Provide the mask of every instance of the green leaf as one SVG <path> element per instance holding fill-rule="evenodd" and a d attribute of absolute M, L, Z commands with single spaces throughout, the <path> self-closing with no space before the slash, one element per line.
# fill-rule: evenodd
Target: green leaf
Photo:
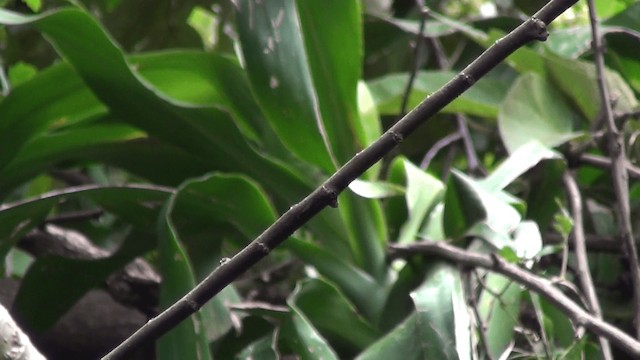
<path fill-rule="evenodd" d="M 275 360 L 279 359 L 278 354 L 273 347 L 274 341 L 276 334 L 273 333 L 266 336 L 260 338 L 251 343 L 240 352 L 235 358 L 242 359 L 254 359 Z"/>
<path fill-rule="evenodd" d="M 424 338 L 425 358 L 452 359 L 471 359 L 471 321 L 467 310 L 460 273 L 455 267 L 447 264 L 437 264 L 428 274 L 423 284 L 411 293 L 419 320 L 418 331 L 416 335 Z"/>
<path fill-rule="evenodd" d="M 464 235 L 473 225 L 487 218 L 487 213 L 477 186 L 466 177 L 457 171 L 453 171 L 447 186 L 445 194 L 444 221 L 444 230 L 447 237 L 453 239 L 457 239 Z"/>
<path fill-rule="evenodd" d="M 326 146 L 326 131 L 323 127 L 318 101 L 313 86 L 312 77 L 304 47 L 304 40 L 300 31 L 300 22 L 295 2 L 280 0 L 265 2 L 250 0 L 244 0 L 239 3 L 239 7 L 236 17 L 243 57 L 252 88 L 267 118 L 286 146 L 295 154 L 304 160 L 318 166 L 328 172 L 333 172 L 335 166 Z"/>
<path fill-rule="evenodd" d="M 243 329 L 239 334 L 234 331 L 227 332 L 225 336 L 217 340 L 212 346 L 213 357 L 219 359 L 230 359 L 235 358 L 247 359 L 249 355 L 245 356 L 241 355 L 253 351 L 260 353 L 258 349 L 262 349 L 262 345 L 257 342 L 263 339 L 269 339 L 269 343 L 273 344 L 274 335 L 273 332 L 274 325 L 264 318 L 260 316 L 250 316 L 242 316 L 240 329 Z M 269 354 L 273 354 L 273 349 L 270 347 L 264 349 L 267 354 L 256 355 L 256 358 L 262 359 Z M 276 358 L 274 354 L 273 359 Z"/>
<path fill-rule="evenodd" d="M 490 192 L 495 192 L 503 189 L 510 184 L 516 179 L 543 160 L 552 159 L 562 159 L 562 155 L 534 140 L 524 144 L 513 151 L 506 160 L 499 165 L 491 174 L 484 179 L 480 181 L 481 186 L 486 190 Z"/>
<path fill-rule="evenodd" d="M 357 179 L 349 184 L 349 190 L 362 197 L 372 199 L 379 199 L 402 195 L 405 193 L 405 189 L 398 185 L 392 183 L 381 181 L 369 181 Z"/>
<path fill-rule="evenodd" d="M 300 283 L 295 294 L 288 300 L 295 304 L 326 339 L 336 347 L 348 349 L 349 352 L 356 352 L 374 342 L 379 336 L 378 331 L 367 321 L 360 316 L 357 311 L 339 291 L 336 287 L 319 279 L 310 279 Z"/>
<path fill-rule="evenodd" d="M 562 183 L 562 175 L 566 168 L 566 163 L 563 161 L 544 161 L 535 172 L 544 176 L 534 177 L 531 183 L 531 190 L 527 197 L 527 209 L 526 218 L 530 219 L 536 222 L 541 231 L 545 232 L 554 221 L 554 217 L 560 208 L 558 199 L 562 198 L 564 190 Z"/>
<path fill-rule="evenodd" d="M 386 268 L 387 268 L 385 251 L 388 240 L 387 235 L 386 225 L 380 204 L 374 200 L 366 199 L 358 196 L 350 192 L 343 192 L 339 197 L 339 210 L 346 225 L 349 233 L 352 255 L 358 265 L 378 280 L 383 282 L 386 275 Z"/>
<path fill-rule="evenodd" d="M 334 252 L 326 250 L 319 246 L 310 242 L 300 240 L 294 237 L 289 239 L 285 245 L 290 251 L 308 264 L 314 266 L 318 272 L 335 284 L 356 306 L 368 319 L 375 321 L 378 317 L 383 307 L 386 290 L 379 284 L 368 274 L 353 265 L 342 260 Z"/>
<path fill-rule="evenodd" d="M 382 133 L 382 128 L 378 111 L 372 94 L 367 84 L 363 81 L 359 81 L 358 86 L 358 101 L 357 99 L 360 120 L 354 124 L 355 131 L 362 147 L 368 146 L 380 137 Z M 374 179 L 376 177 L 374 172 L 369 172 Z"/>
<path fill-rule="evenodd" d="M 42 0 L 23 0 L 24 3 L 34 12 L 39 12 L 42 6 Z"/>
<path fill-rule="evenodd" d="M 470 358 L 471 353 L 470 332 L 470 321 L 466 308 L 466 302 L 463 295 L 462 284 L 458 271 L 449 265 L 437 264 L 430 271 L 420 287 L 411 293 L 416 311 L 405 319 L 402 323 L 360 354 L 356 359 L 392 359 L 459 358 L 463 359 Z M 396 295 L 394 302 L 389 304 L 390 307 L 400 307 L 405 304 L 399 303 L 402 299 Z M 416 279 L 411 276 L 402 280 L 407 287 Z M 406 267 L 415 270 L 415 264 Z M 403 269 L 403 274 L 408 274 Z"/>
<path fill-rule="evenodd" d="M 542 312 L 544 322 L 543 325 L 548 339 L 552 340 L 562 347 L 569 347 L 574 343 L 575 339 L 573 325 L 567 315 L 548 302 L 548 301 L 532 291 L 528 294 L 531 298 L 532 304 Z"/>
<path fill-rule="evenodd" d="M 455 171 L 447 190 L 444 213 L 444 226 L 445 232 L 449 238 L 457 239 L 464 234 L 477 236 L 486 240 L 499 249 L 507 246 L 511 246 L 510 235 L 520 225 L 521 215 L 510 203 L 514 199 L 501 191 L 488 192 L 481 183 Z M 449 234 L 458 234 L 455 237 Z"/>
<path fill-rule="evenodd" d="M 247 142 L 239 128 L 228 113 L 213 107 L 197 107 L 171 98 L 141 79 L 132 69 L 120 50 L 89 15 L 77 9 L 64 9 L 37 16 L 24 16 L 0 9 L 0 24 L 31 24 L 47 35 L 58 51 L 73 65 L 83 80 L 116 117 L 144 130 L 149 134 L 186 150 L 205 160 L 216 170 L 243 172 L 258 180 L 288 205 L 296 202 L 312 190 L 311 184 L 289 166 L 257 153 Z M 343 256 L 349 256 L 345 244 L 346 233 L 342 223 L 335 214 L 324 212 L 308 225 L 327 242 L 337 249 L 342 249 Z M 305 148 L 309 145 L 305 137 Z"/>
<path fill-rule="evenodd" d="M 488 342 L 486 345 L 492 357 L 497 358 L 503 356 L 503 352 L 509 348 L 510 344 L 513 340 L 513 329 L 517 325 L 520 308 L 521 295 L 522 291 L 519 285 L 504 277 L 493 273 L 489 273 L 484 281 L 486 288 L 481 294 L 478 304 L 478 309 L 481 316 L 486 327 L 486 338 Z"/>
<path fill-rule="evenodd" d="M 509 86 L 505 82 L 489 78 L 482 78 L 470 89 L 444 108 L 442 112 L 453 113 L 463 113 L 488 118 L 497 118 L 499 107 L 507 92 Z M 391 74 L 368 82 L 369 88 L 380 113 L 384 115 L 397 115 L 405 90 L 408 79 L 408 74 Z M 458 74 L 453 72 L 443 71 L 435 72 L 429 71 L 417 72 L 413 88 L 410 94 L 408 104 L 410 108 L 417 106 L 422 100 L 437 90 Z"/>
<path fill-rule="evenodd" d="M 102 146 L 95 146 L 75 154 L 73 158 L 96 161 L 125 170 L 130 173 L 154 183 L 176 187 L 182 183 L 185 179 L 195 177 L 210 171 L 211 166 L 203 159 L 171 144 L 160 142 L 156 139 L 148 138 L 124 142 L 109 143 Z"/>
<path fill-rule="evenodd" d="M 22 147 L 25 142 L 33 136 L 43 132 L 50 126 L 62 126 L 75 123 L 105 112 L 105 108 L 85 86 L 69 65 L 62 64 L 54 66 L 43 71 L 30 80 L 16 87 L 12 91 L 0 104 L 0 111 L 3 115 L 0 121 L 0 144 L 2 151 L 0 151 L 0 169 L 4 167 Z M 7 15 L 6 11 L 0 9 L 0 22 L 5 22 Z"/>
<path fill-rule="evenodd" d="M 417 313 L 413 313 L 399 325 L 379 340 L 367 348 L 355 358 L 358 360 L 378 360 L 395 359 L 418 360 L 425 359 L 424 349 L 427 341 L 424 337 L 420 336 L 418 330 L 419 322 Z"/>
<path fill-rule="evenodd" d="M 287 344 L 296 355 L 303 359 L 338 359 L 337 355 L 324 338 L 318 332 L 309 320 L 293 300 L 302 287 L 298 285 L 290 297 L 287 302 L 291 310 L 291 317 L 285 324 L 281 331 L 282 336 L 287 340 Z"/>
<path fill-rule="evenodd" d="M 357 92 L 360 69 L 361 48 L 359 10 L 357 1 L 334 1 L 329 5 L 325 2 L 258 1 L 248 0 L 241 2 L 237 20 L 243 54 L 252 87 L 268 119 L 286 146 L 296 155 L 330 173 L 334 171 L 336 166 L 345 162 L 370 140 L 363 132 L 351 129 L 361 129 L 364 125 L 359 119 Z M 379 279 L 384 276 L 384 248 L 386 244 L 386 230 L 379 204 L 356 197 L 349 193 L 340 195 L 340 213 L 347 228 L 351 253 L 357 264 Z M 351 35 L 344 39 L 345 32 Z"/>
<path fill-rule="evenodd" d="M 365 147 L 369 138 L 360 136 L 361 132 L 353 130 L 362 127 L 358 109 L 358 83 L 360 79 L 362 51 L 362 34 L 360 0 L 335 0 L 315 1 L 297 0 L 296 4 L 306 57 L 311 73 L 311 78 L 321 114 L 322 128 L 325 132 L 331 151 L 340 165 L 345 164 L 359 150 Z"/>
<path fill-rule="evenodd" d="M 427 217 L 429 213 L 442 199 L 445 192 L 445 188 L 443 183 L 414 165 L 410 161 L 404 160 L 404 166 L 407 182 L 406 200 L 409 214 L 409 218 L 404 224 L 401 229 L 398 243 L 407 243 L 415 241 L 423 224 L 426 223 Z"/>
<path fill-rule="evenodd" d="M 8 71 L 8 78 L 11 85 L 14 88 L 19 85 L 29 80 L 35 76 L 38 72 L 37 68 L 33 65 L 20 61 L 10 67 Z"/>
<path fill-rule="evenodd" d="M 498 121 L 501 138 L 508 151 L 512 153 L 521 146 L 533 140 L 537 141 L 543 145 L 553 147 L 561 144 L 579 135 L 573 131 L 574 124 L 578 123 L 578 117 L 564 101 L 553 85 L 539 75 L 529 73 L 518 78 L 509 91 L 501 106 Z"/>
<path fill-rule="evenodd" d="M 246 138 L 259 145 L 263 145 L 264 139 L 271 130 L 265 122 L 260 109 L 252 96 L 248 80 L 244 71 L 235 59 L 214 54 L 196 51 L 172 51 L 131 56 L 127 59 L 140 75 L 158 89 L 174 99 L 202 106 L 211 105 L 220 106 L 231 113 L 239 129 Z"/>
<path fill-rule="evenodd" d="M 37 136 L 26 142 L 22 149 L 6 167 L 0 171 L 0 186 L 6 191 L 11 189 L 26 179 L 37 174 L 62 161 L 80 158 L 97 149 L 108 147 L 130 140 L 144 138 L 145 134 L 129 125 L 113 123 L 99 124 L 84 127 L 77 127 Z"/>
<path fill-rule="evenodd" d="M 159 304 L 160 309 L 165 309 L 172 305 L 196 285 L 196 279 L 187 254 L 185 250 L 178 240 L 178 236 L 169 216 L 169 212 L 176 198 L 171 198 L 167 203 L 158 220 L 158 232 L 160 237 L 159 246 L 159 264 L 163 280 L 161 286 Z M 156 345 L 157 356 L 161 359 L 189 358 L 194 359 L 211 359 L 201 312 L 196 312 L 187 319 L 174 327 L 159 339 Z"/>
<path fill-rule="evenodd" d="M 583 116 L 590 121 L 595 121 L 599 113 L 601 105 L 600 96 L 596 79 L 595 64 L 583 61 L 561 58 L 550 54 L 546 59 L 546 65 L 554 83 L 577 104 Z M 616 111 L 625 112 L 634 109 L 638 104 L 633 91 L 621 76 L 617 72 L 607 69 L 605 70 L 606 80 L 610 93 L 616 98 L 615 107 Z"/>
<path fill-rule="evenodd" d="M 168 97 L 154 88 L 146 81 L 142 81 L 137 73 L 133 72 L 120 50 L 89 15 L 77 9 L 65 9 L 34 17 L 23 16 L 3 10 L 0 11 L 0 22 L 7 24 L 32 24 L 47 35 L 56 47 L 74 67 L 85 82 L 102 102 L 109 107 L 115 116 L 136 126 L 157 137 L 186 149 L 206 159 L 215 166 L 227 169 L 240 169 L 252 174 L 263 174 L 263 178 L 282 190 L 285 183 L 290 186 L 287 192 L 301 186 L 292 184 L 291 174 L 285 175 L 286 171 L 282 167 L 264 159 L 250 148 L 235 124 L 227 113 L 211 107 L 193 107 Z"/>
<path fill-rule="evenodd" d="M 518 226 L 514 232 L 513 237 L 513 246 L 519 259 L 532 259 L 538 255 L 542 249 L 543 245 L 540 230 L 535 222 L 531 221 L 523 221 Z"/>
<path fill-rule="evenodd" d="M 196 179 L 186 181 L 177 191 L 170 213 L 172 220 L 192 226 L 180 226 L 176 229 L 179 233 L 183 227 L 187 231 L 194 231 L 191 227 L 196 224 L 217 223 L 228 223 L 234 226 L 238 232 L 245 236 L 245 240 L 252 240 L 261 233 L 276 220 L 276 213 L 263 190 L 257 183 L 246 176 L 237 174 L 229 174 L 215 173 L 206 175 Z"/>
<path fill-rule="evenodd" d="M 558 29 L 552 32 L 545 44 L 546 48 L 550 50 L 554 53 L 564 58 L 570 59 L 574 59 L 582 55 L 586 52 L 591 50 L 591 44 L 592 38 L 590 26 L 586 25 L 579 27 L 574 27 L 563 29 Z M 543 58 L 540 62 L 544 62 Z"/>

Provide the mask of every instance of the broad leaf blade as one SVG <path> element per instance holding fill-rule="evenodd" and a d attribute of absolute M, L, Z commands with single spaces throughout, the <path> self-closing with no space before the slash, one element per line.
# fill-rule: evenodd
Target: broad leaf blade
<path fill-rule="evenodd" d="M 451 359 L 471 359 L 471 322 L 466 306 L 460 273 L 456 268 L 449 265 L 437 264 L 429 273 L 423 284 L 410 294 L 416 307 L 416 313 L 419 319 L 419 327 L 420 335 L 426 338 L 428 344 L 425 348 L 426 358 Z"/>
<path fill-rule="evenodd" d="M 196 285 L 195 276 L 188 255 L 178 240 L 178 236 L 168 215 L 175 198 L 171 198 L 167 203 L 158 221 L 158 231 L 160 236 L 159 253 L 159 262 L 163 280 L 161 287 L 159 303 L 160 309 L 165 309 L 172 305 Z M 190 358 L 195 359 L 211 359 L 201 312 L 196 312 L 187 319 L 176 326 L 158 340 L 156 347 L 157 356 L 161 359 Z"/>
<path fill-rule="evenodd" d="M 378 331 L 368 322 L 359 315 L 357 311 L 337 289 L 329 283 L 316 279 L 311 279 L 300 284 L 297 292 L 290 299 L 305 315 L 324 336 L 332 343 L 338 344 L 354 352 L 367 346 L 375 341 L 379 336 Z"/>
<path fill-rule="evenodd" d="M 541 76 L 529 73 L 520 77 L 513 85 L 501 106 L 498 122 L 502 140 L 509 152 L 513 152 L 521 146 L 535 139 L 543 145 L 553 147 L 561 144 L 577 136 L 573 129 L 574 124 L 578 123 L 578 117 L 564 101 L 554 86 Z"/>
<path fill-rule="evenodd" d="M 326 146 L 326 135 L 322 126 L 319 110 L 305 51 L 295 2 L 282 0 L 268 1 L 244 0 L 239 3 L 239 9 L 236 19 L 244 59 L 252 88 L 267 118 L 287 147 L 299 157 L 329 172 L 333 171 L 334 165 Z"/>

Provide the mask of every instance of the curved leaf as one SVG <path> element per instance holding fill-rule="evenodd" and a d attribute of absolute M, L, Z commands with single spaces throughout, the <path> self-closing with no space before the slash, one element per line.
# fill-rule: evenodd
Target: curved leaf
<path fill-rule="evenodd" d="M 299 284 L 297 290 L 289 301 L 295 304 L 321 333 L 332 343 L 348 348 L 353 352 L 366 347 L 377 339 L 379 335 L 372 325 L 361 317 L 358 312 L 336 288 L 330 284 L 318 279 L 310 279 Z"/>
<path fill-rule="evenodd" d="M 454 171 L 447 186 L 445 195 L 444 220 L 444 230 L 447 237 L 451 239 L 458 239 L 469 230 L 472 226 L 481 221 L 486 219 L 487 215 L 487 210 L 482 202 L 482 198 L 477 188 L 472 181 L 456 171 Z"/>
<path fill-rule="evenodd" d="M 438 264 L 428 273 L 424 283 L 417 289 L 410 294 L 415 305 L 418 318 L 417 329 L 420 337 L 424 338 L 425 343 L 424 348 L 426 358 L 451 359 L 471 359 L 471 321 L 466 306 L 466 302 L 463 292 L 462 280 L 459 271 L 453 266 L 446 264 Z"/>
<path fill-rule="evenodd" d="M 158 249 L 159 253 L 159 263 L 163 281 L 160 288 L 159 307 L 163 310 L 172 305 L 185 294 L 196 286 L 196 279 L 188 256 L 185 250 L 178 240 L 178 236 L 168 214 L 175 200 L 174 196 L 166 203 L 158 222 L 158 232 L 160 237 Z M 157 341 L 156 352 L 159 359 L 174 359 L 179 358 L 202 359 L 211 359 L 203 319 L 202 310 L 193 314 L 187 319 L 174 327 Z M 211 306 L 208 302 L 207 306 Z"/>
<path fill-rule="evenodd" d="M 589 62 L 561 58 L 550 54 L 545 58 L 545 62 L 554 83 L 577 104 L 583 116 L 590 121 L 595 121 L 599 113 L 601 105 L 600 94 L 597 83 L 595 65 Z M 607 85 L 611 94 L 616 99 L 615 106 L 616 111 L 625 112 L 633 110 L 638 104 L 638 102 L 633 91 L 621 76 L 613 70 L 605 69 L 605 74 Z"/>
<path fill-rule="evenodd" d="M 37 76 L 15 88 L 9 95 L 0 102 L 0 143 L 2 147 L 0 154 L 0 170 L 4 167 L 31 137 L 44 131 L 51 125 L 62 126 L 75 123 L 81 120 L 104 113 L 106 109 L 86 87 L 68 64 L 61 64 L 42 71 Z M 0 9 L 0 23 L 6 21 L 6 13 Z"/>
<path fill-rule="evenodd" d="M 244 0 L 239 3 L 239 7 L 236 19 L 244 59 L 252 87 L 268 119 L 286 146 L 300 158 L 318 166 L 328 172 L 333 172 L 335 167 L 326 146 L 326 134 L 321 121 L 318 101 L 315 94 L 300 29 L 300 25 L 295 2 L 284 0 L 267 1 Z"/>
<path fill-rule="evenodd" d="M 376 321 L 380 315 L 383 305 L 386 289 L 378 283 L 370 276 L 351 264 L 344 261 L 338 257 L 335 253 L 324 249 L 310 242 L 303 241 L 296 238 L 292 238 L 286 243 L 286 247 L 294 254 L 307 263 L 315 267 L 319 273 L 335 284 L 356 306 L 367 318 Z"/>
<path fill-rule="evenodd" d="M 517 148 L 533 140 L 537 140 L 541 144 L 552 147 L 563 143 L 577 136 L 573 129 L 574 124 L 578 123 L 579 118 L 564 101 L 554 86 L 543 77 L 532 73 L 529 73 L 518 78 L 509 91 L 501 106 L 498 121 L 501 138 L 507 149 L 510 153 L 514 152 Z"/>
<path fill-rule="evenodd" d="M 285 323 L 281 331 L 281 333 L 291 350 L 302 359 L 309 360 L 322 358 L 323 359 L 339 359 L 334 351 L 326 341 L 317 331 L 308 319 L 293 300 L 301 289 L 299 284 L 286 302 L 291 310 L 291 316 Z"/>

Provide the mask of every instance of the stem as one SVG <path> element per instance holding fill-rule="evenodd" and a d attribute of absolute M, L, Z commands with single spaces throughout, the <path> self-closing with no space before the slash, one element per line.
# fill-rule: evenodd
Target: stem
<path fill-rule="evenodd" d="M 579 189 L 575 180 L 569 172 L 565 171 L 563 174 L 563 179 L 569 200 L 574 224 L 573 226 L 574 248 L 581 287 L 585 295 L 587 303 L 593 315 L 602 320 L 602 313 L 591 275 L 587 254 L 582 212 L 582 201 Z M 606 360 L 613 359 L 609 342 L 602 336 L 598 338 L 601 348 L 602 358 Z"/>

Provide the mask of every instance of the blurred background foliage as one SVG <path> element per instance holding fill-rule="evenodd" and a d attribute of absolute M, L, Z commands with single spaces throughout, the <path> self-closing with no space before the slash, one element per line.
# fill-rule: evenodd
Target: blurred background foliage
<path fill-rule="evenodd" d="M 82 1 L 0 0 L 0 197 L 0 240 L 8 295 L 3 302 L 51 358 L 95 358 L 117 344 L 158 311 L 171 304 L 242 247 L 419 102 L 447 82 L 490 45 L 544 5 L 546 1 L 451 1 L 375 0 Z M 294 354 L 300 358 L 418 359 L 429 358 L 599 358 L 598 341 L 590 334 L 579 340 L 569 319 L 544 299 L 505 278 L 486 271 L 464 269 L 430 258 L 387 261 L 386 246 L 390 241 L 405 244 L 424 239 L 446 241 L 484 253 L 495 252 L 549 278 L 559 278 L 579 303 L 573 254 L 563 261 L 572 224 L 561 181 L 562 171 L 575 170 L 584 200 L 587 232 L 596 245 L 589 250 L 592 272 L 607 321 L 630 330 L 633 309 L 626 258 L 610 246 L 616 233 L 615 204 L 608 169 L 580 163 L 580 155 L 602 156 L 600 111 L 586 5 L 581 1 L 552 24 L 548 41 L 523 47 L 438 114 L 340 196 L 338 210 L 326 210 L 266 259 L 151 348 L 141 351 L 139 358 L 274 358 Z M 615 98 L 615 112 L 623 118 L 631 164 L 637 163 L 637 97 L 640 90 L 640 3 L 630 0 L 596 1 L 607 43 L 607 79 Z M 633 182 L 630 201 L 635 215 L 640 192 Z M 123 280 L 116 275 L 128 263 Z M 64 250 L 51 249 L 60 240 Z M 119 329 L 105 335 L 106 326 Z"/>

